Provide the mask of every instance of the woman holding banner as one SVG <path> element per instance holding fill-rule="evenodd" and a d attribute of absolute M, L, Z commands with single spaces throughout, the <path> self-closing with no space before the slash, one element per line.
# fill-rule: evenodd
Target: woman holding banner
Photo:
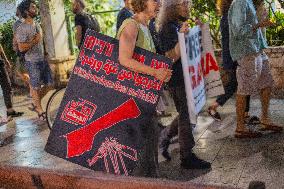
<path fill-rule="evenodd" d="M 192 132 L 192 128 L 190 124 L 190 119 L 188 111 L 186 95 L 183 74 L 180 49 L 178 39 L 178 31 L 185 33 L 189 31 L 187 21 L 189 17 L 190 2 L 187 0 L 164 0 L 162 4 L 159 14 L 157 18 L 157 29 L 159 36 L 160 46 L 161 50 L 165 55 L 173 60 L 173 74 L 171 79 L 169 82 L 169 87 L 175 103 L 177 111 L 179 112 L 178 125 L 171 125 L 170 129 L 165 131 L 166 133 L 161 142 L 161 146 L 163 151 L 162 155 L 170 161 L 170 157 L 167 150 L 170 143 L 170 139 L 178 133 L 179 138 L 180 150 L 181 167 L 187 169 L 207 169 L 211 167 L 210 163 L 200 159 L 192 152 L 192 148 L 196 145 L 194 139 Z"/>
<path fill-rule="evenodd" d="M 142 64 L 132 58 L 134 51 L 135 46 L 137 46 L 152 52 L 156 52 L 155 48 L 148 26 L 149 21 L 156 16 L 160 6 L 158 0 L 132 0 L 131 3 L 134 13 L 135 13 L 133 17 L 125 20 L 122 24 L 118 31 L 117 37 L 119 40 L 119 58 L 120 64 L 136 72 L 145 74 L 153 76 L 162 81 L 168 82 L 172 74 L 170 70 L 165 68 L 161 68 L 157 70 L 148 66 Z M 144 147 L 140 156 L 140 164 L 136 170 L 134 171 L 134 175 L 139 176 L 153 177 L 157 177 L 157 165 L 158 161 L 157 156 L 157 142 L 156 125 L 157 119 L 153 117 L 152 121 L 147 121 L 148 124 L 142 125 L 143 129 L 142 134 L 145 142 Z"/>

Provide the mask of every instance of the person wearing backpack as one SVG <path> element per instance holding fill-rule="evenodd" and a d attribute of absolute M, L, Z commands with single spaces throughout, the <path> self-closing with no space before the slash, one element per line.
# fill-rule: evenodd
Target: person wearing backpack
<path fill-rule="evenodd" d="M 84 12 L 86 5 L 84 1 L 85 0 L 73 0 L 72 6 L 72 10 L 75 15 L 75 33 L 76 43 L 79 49 L 81 47 L 85 34 L 88 28 L 93 30 L 97 32 L 100 32 L 100 27 L 98 21 L 88 13 Z"/>

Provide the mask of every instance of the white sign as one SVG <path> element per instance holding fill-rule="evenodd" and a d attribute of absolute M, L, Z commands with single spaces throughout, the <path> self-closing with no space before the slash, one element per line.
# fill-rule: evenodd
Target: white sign
<path fill-rule="evenodd" d="M 207 24 L 203 24 L 201 29 L 202 31 L 202 57 L 201 61 L 203 73 L 204 81 L 205 79 L 206 96 L 209 97 L 215 97 L 219 95 L 224 94 L 224 90 L 219 70 L 219 67 L 215 57 L 214 50 L 212 42 L 212 40 L 209 29 L 209 24 L 205 23 Z"/>
<path fill-rule="evenodd" d="M 196 122 L 196 116 L 202 109 L 206 102 L 205 85 L 202 72 L 201 61 L 201 37 L 202 37 L 200 28 L 198 26 L 191 28 L 189 33 L 185 35 L 183 33 L 179 33 L 179 42 L 181 51 L 181 55 L 183 71 L 185 85 L 187 97 L 187 103 L 190 115 L 190 119 L 193 124 Z"/>
<path fill-rule="evenodd" d="M 192 123 L 196 123 L 196 116 L 202 109 L 206 103 L 206 97 L 214 97 L 219 95 L 224 94 L 224 90 L 219 71 L 219 67 L 216 60 L 213 47 L 208 24 L 204 24 L 201 29 L 198 25 L 190 29 L 189 33 L 185 34 L 181 33 L 178 34 L 179 38 L 184 79 L 187 97 L 187 102 L 190 116 Z"/>

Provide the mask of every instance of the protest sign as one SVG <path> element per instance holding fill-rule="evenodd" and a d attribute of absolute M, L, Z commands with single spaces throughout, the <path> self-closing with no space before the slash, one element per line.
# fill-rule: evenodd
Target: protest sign
<path fill-rule="evenodd" d="M 203 24 L 203 27 L 196 26 L 190 29 L 189 33 L 185 34 L 179 32 L 179 38 L 184 78 L 186 89 L 187 99 L 190 116 L 193 124 L 195 119 L 197 114 L 201 111 L 203 107 L 206 103 L 206 97 L 214 97 L 224 93 L 224 91 L 220 75 L 219 68 L 215 56 L 211 38 L 208 24 Z"/>
<path fill-rule="evenodd" d="M 143 129 L 139 126 L 149 122 L 153 117 L 163 83 L 153 77 L 133 72 L 120 65 L 118 61 L 118 40 L 92 31 L 88 30 L 62 101 L 53 127 L 47 142 L 45 150 L 49 153 L 69 161 L 97 171 L 102 171 L 117 174 L 131 175 L 140 160 L 139 154 L 144 143 L 142 136 Z M 171 61 L 164 57 L 147 51 L 137 47 L 133 57 L 141 63 L 157 69 L 163 67 L 168 68 Z M 150 127 L 154 125 L 147 125 Z"/>

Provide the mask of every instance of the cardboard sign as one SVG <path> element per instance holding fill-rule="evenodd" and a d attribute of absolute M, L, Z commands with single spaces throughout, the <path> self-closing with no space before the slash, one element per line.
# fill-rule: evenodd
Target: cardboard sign
<path fill-rule="evenodd" d="M 191 121 L 194 125 L 196 123 L 194 118 L 201 110 L 206 103 L 205 86 L 202 70 L 201 63 L 201 56 L 202 52 L 201 43 L 201 38 L 202 36 L 200 28 L 196 26 L 190 29 L 189 33 L 185 35 L 183 33 L 179 33 L 179 40 L 181 52 L 182 65 L 186 91 L 187 96 L 187 100 Z"/>
<path fill-rule="evenodd" d="M 185 36 L 183 33 L 179 33 L 179 38 L 181 53 L 185 85 L 186 89 L 187 99 L 190 117 L 191 117 L 192 123 L 196 123 L 194 117 L 201 111 L 203 107 L 206 103 L 206 97 L 214 97 L 219 95 L 224 94 L 223 84 L 222 83 L 219 70 L 219 67 L 216 60 L 213 47 L 208 24 L 204 24 L 201 29 L 199 26 L 192 27 L 189 32 Z"/>
<path fill-rule="evenodd" d="M 133 72 L 120 65 L 118 61 L 118 40 L 92 31 L 88 30 L 78 58 L 61 104 L 53 127 L 46 145 L 45 150 L 49 153 L 69 161 L 97 171 L 104 171 L 109 173 L 131 175 L 136 166 L 140 162 L 139 154 L 144 143 L 141 132 L 143 132 L 140 126 L 149 122 L 153 117 L 163 83 L 153 77 Z M 148 65 L 157 69 L 163 67 L 169 67 L 171 61 L 165 57 L 152 53 L 140 48 L 135 48 L 134 58 L 142 64 Z"/>
<path fill-rule="evenodd" d="M 207 23 L 202 25 L 201 29 L 202 33 L 202 56 L 201 63 L 205 82 L 206 96 L 209 97 L 215 97 L 224 94 L 224 90 L 222 82 L 219 68 L 215 55 L 209 28 L 209 24 Z"/>

